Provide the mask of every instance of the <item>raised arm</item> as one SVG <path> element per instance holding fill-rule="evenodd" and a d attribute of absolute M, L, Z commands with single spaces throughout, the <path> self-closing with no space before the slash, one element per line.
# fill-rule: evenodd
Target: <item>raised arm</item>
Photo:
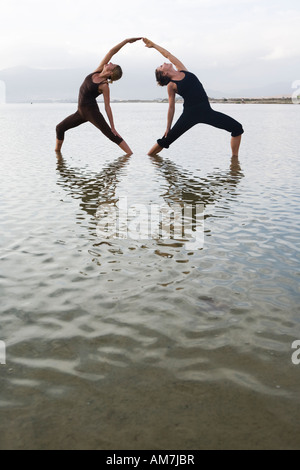
<path fill-rule="evenodd" d="M 126 39 L 112 48 L 105 56 L 95 71 L 95 73 L 97 72 L 101 72 L 103 69 L 104 65 L 108 63 L 112 58 L 120 49 L 126 45 L 126 44 L 135 42 L 143 38 L 139 37 L 137 38 L 132 38 Z"/>
<path fill-rule="evenodd" d="M 183 70 L 187 70 L 183 63 L 167 50 L 156 44 L 152 41 L 146 38 L 143 38 L 144 44 L 145 42 L 146 47 L 155 49 L 159 52 L 173 64 L 179 71 Z"/>

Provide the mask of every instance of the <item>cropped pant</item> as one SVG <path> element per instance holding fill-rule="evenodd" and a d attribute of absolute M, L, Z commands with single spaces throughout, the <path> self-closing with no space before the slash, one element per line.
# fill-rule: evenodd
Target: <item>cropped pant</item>
<path fill-rule="evenodd" d="M 242 126 L 239 122 L 227 115 L 213 110 L 210 106 L 195 106 L 185 107 L 182 114 L 169 132 L 167 136 L 157 140 L 157 143 L 164 148 L 169 148 L 170 145 L 182 135 L 197 124 L 202 123 L 231 132 L 232 137 L 236 137 L 244 133 Z"/>
<path fill-rule="evenodd" d="M 97 103 L 94 105 L 80 106 L 77 111 L 77 112 L 69 116 L 56 126 L 56 131 L 57 139 L 64 140 L 64 135 L 67 130 L 74 128 L 80 125 L 89 121 L 95 126 L 107 137 L 112 141 L 119 145 L 123 140 L 121 137 L 117 136 L 112 132 L 110 127 L 99 110 Z"/>

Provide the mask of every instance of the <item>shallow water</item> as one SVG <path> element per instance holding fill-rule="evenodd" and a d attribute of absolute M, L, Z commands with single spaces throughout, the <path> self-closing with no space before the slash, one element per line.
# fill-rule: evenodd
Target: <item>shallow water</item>
<path fill-rule="evenodd" d="M 76 108 L 70 104 L 8 105 L 0 107 L 1 163 L 0 263 L 1 322 L 0 339 L 6 343 L 6 365 L 0 365 L 0 449 L 296 449 L 300 446 L 299 402 L 300 366 L 292 362 L 292 343 L 300 338 L 299 293 L 299 150 L 300 107 L 294 105 L 214 105 L 215 109 L 222 111 L 241 121 L 245 129 L 239 163 L 230 159 L 229 134 L 200 124 L 156 158 L 147 157 L 147 151 L 166 128 L 166 104 L 123 104 L 113 104 L 116 127 L 134 150 L 132 157 L 125 157 L 89 123 L 67 133 L 62 158 L 57 159 L 53 150 L 55 125 Z M 147 211 L 152 207 L 200 207 L 204 220 L 199 222 L 200 243 L 191 246 L 183 237 L 164 237 L 140 230 L 141 237 L 133 237 L 142 219 L 132 212 L 129 235 L 125 239 L 99 236 L 99 208 L 115 208 L 125 196 L 129 207 L 138 204 Z M 195 213 L 191 218 L 195 228 Z"/>

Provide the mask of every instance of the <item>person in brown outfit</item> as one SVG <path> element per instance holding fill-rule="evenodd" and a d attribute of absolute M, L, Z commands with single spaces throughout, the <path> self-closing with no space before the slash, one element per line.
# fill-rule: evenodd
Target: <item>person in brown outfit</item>
<path fill-rule="evenodd" d="M 120 66 L 110 62 L 113 56 L 126 44 L 135 42 L 142 38 L 130 38 L 123 41 L 111 49 L 105 56 L 99 65 L 97 69 L 86 77 L 79 90 L 78 109 L 75 113 L 69 116 L 56 126 L 56 144 L 55 151 L 59 153 L 63 144 L 65 132 L 70 129 L 89 121 L 94 125 L 107 137 L 121 148 L 127 154 L 133 154 L 128 145 L 115 129 L 112 111 L 110 104 L 110 96 L 109 83 L 119 80 L 122 76 L 122 70 Z M 105 109 L 110 125 L 109 126 L 99 109 L 96 99 L 101 94 L 103 94 Z"/>

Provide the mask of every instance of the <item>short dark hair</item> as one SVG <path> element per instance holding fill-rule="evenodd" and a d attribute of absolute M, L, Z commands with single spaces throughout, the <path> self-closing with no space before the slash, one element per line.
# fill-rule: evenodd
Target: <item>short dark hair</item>
<path fill-rule="evenodd" d="M 159 72 L 157 69 L 155 71 L 156 79 L 159 85 L 162 86 L 166 86 L 170 82 L 170 78 L 164 75 L 163 74 L 160 70 Z"/>
<path fill-rule="evenodd" d="M 119 80 L 122 77 L 123 73 L 121 67 L 118 65 L 116 65 L 115 68 L 114 68 L 110 78 L 111 82 Z"/>

